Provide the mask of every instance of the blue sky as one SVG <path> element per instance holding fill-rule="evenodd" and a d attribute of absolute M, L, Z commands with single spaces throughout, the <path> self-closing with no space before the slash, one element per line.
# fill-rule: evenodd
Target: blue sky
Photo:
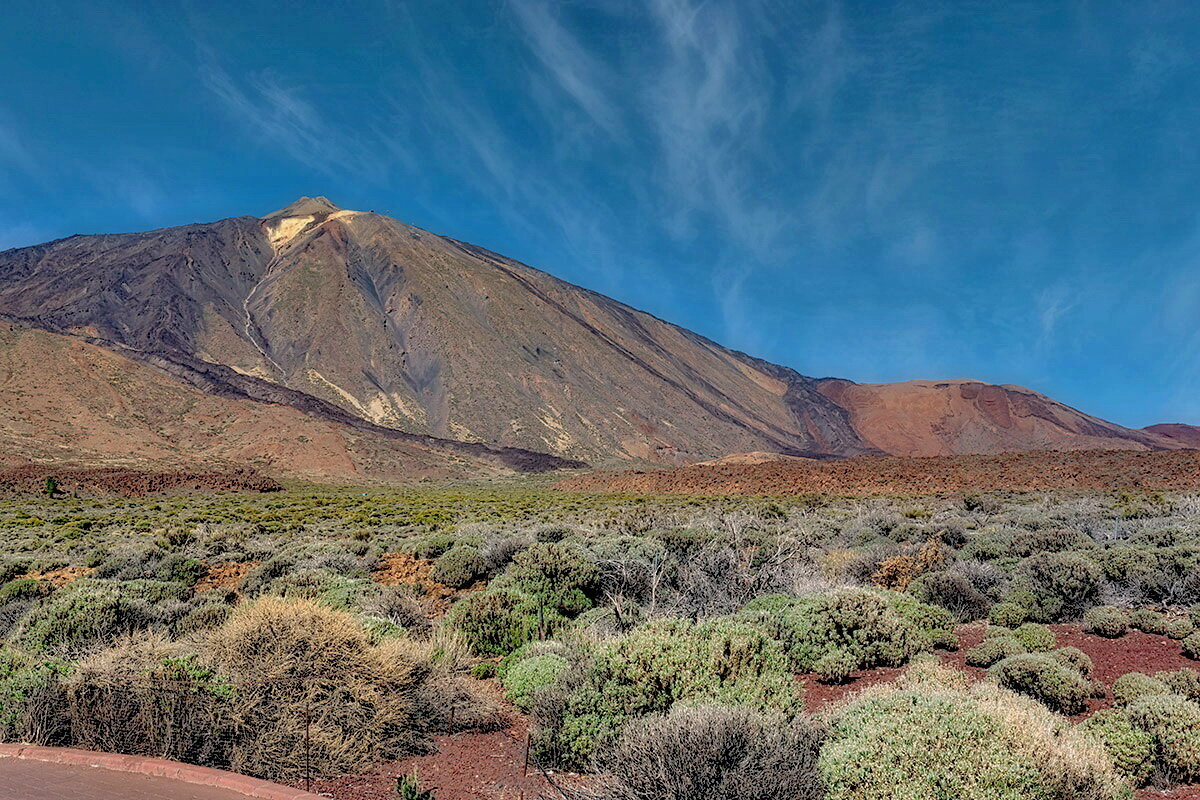
<path fill-rule="evenodd" d="M 483 245 L 805 374 L 870 381 L 966 377 L 1024 385 L 1126 425 L 1200 420 L 1200 61 L 1200 5 L 1193 2 L 781 2 L 750 0 L 319 2 L 46 2 L 7 7 L 0 47 L 0 249 L 77 233 L 135 230 L 270 211 L 303 194 L 325 194 L 343 207 L 384 212 L 407 222 Z"/>

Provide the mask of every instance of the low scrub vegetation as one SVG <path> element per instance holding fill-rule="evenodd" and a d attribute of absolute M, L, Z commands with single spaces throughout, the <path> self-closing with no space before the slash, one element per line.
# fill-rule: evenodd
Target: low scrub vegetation
<path fill-rule="evenodd" d="M 1194 728 L 1200 683 L 1195 670 L 1124 676 L 1112 687 L 1113 707 L 1075 727 L 1068 720 L 1098 695 L 1091 660 L 1052 631 L 1067 621 L 1103 638 L 1167 636 L 1183 655 L 1200 660 L 1200 499 L 1184 496 L 1134 503 L 1124 496 L 993 496 L 966 498 L 656 498 L 580 495 L 509 486 L 394 491 L 308 487 L 260 496 L 87 500 L 64 497 L 0 501 L 0 738 L 167 756 L 276 778 L 346 772 L 425 750 L 437 731 L 496 726 L 499 710 L 480 680 L 495 677 L 506 699 L 533 719 L 531 757 L 539 766 L 602 771 L 612 798 L 885 797 L 889 786 L 913 796 L 1124 798 L 1129 786 L 1197 780 Z M 981 686 L 920 664 L 895 685 L 869 690 L 831 712 L 805 707 L 805 684 L 828 693 L 870 669 L 904 667 L 939 649 L 957 647 L 956 625 L 986 622 L 984 639 L 963 655 L 968 665 L 988 670 Z M 168 707 L 150 700 L 166 685 L 179 700 Z M 644 779 L 649 773 L 672 776 L 656 788 Z"/>

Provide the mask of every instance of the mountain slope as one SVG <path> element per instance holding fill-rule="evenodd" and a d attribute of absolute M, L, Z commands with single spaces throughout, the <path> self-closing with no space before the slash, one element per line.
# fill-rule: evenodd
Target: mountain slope
<path fill-rule="evenodd" d="M 169 357 L 185 354 L 312 395 L 380 425 L 437 436 L 510 445 L 592 460 L 614 457 L 675 461 L 755 449 L 821 455 L 866 452 L 841 410 L 816 391 L 812 381 L 790 370 L 746 357 L 673 325 L 495 254 L 376 215 L 339 210 L 322 198 L 304 198 L 274 214 L 137 234 L 75 237 L 0 255 L 0 311 L 49 330 L 90 336 Z"/>
<path fill-rule="evenodd" d="M 253 465 L 275 473 L 316 480 L 397 481 L 425 478 L 444 479 L 564 466 L 544 455 L 472 450 L 454 442 L 425 441 L 362 425 L 345 424 L 331 417 L 268 401 L 259 403 L 233 387 L 206 386 L 207 391 L 188 384 L 200 381 L 173 367 L 174 375 L 83 340 L 0 322 L 0 454 L 43 462 L 72 461 L 85 466 L 177 467 Z"/>
<path fill-rule="evenodd" d="M 82 337 L 187 380 L 209 392 L 230 392 L 335 417 L 338 424 L 366 424 L 417 434 L 516 447 L 590 461 L 641 459 L 677 464 L 750 451 L 821 457 L 867 454 L 983 453 L 1009 449 L 1173 448 L 1177 440 L 1104 422 L 1026 390 L 967 381 L 868 385 L 833 379 L 819 380 L 720 346 L 708 339 L 489 251 L 409 226 L 378 214 L 342 210 L 323 197 L 304 198 L 272 214 L 132 234 L 79 236 L 0 254 L 0 312 L 31 326 Z"/>
<path fill-rule="evenodd" d="M 1168 439 L 1188 449 L 1200 449 L 1200 427 L 1181 423 L 1166 423 L 1148 426 L 1142 430 L 1150 434 Z"/>
<path fill-rule="evenodd" d="M 866 443 L 888 454 L 906 456 L 929 456 L 997 453 L 1021 450 L 1147 449 L 1174 449 L 1180 445 L 1152 432 L 1129 429 L 1095 418 L 1023 387 L 993 385 L 971 380 L 929 381 L 919 380 L 887 384 L 861 384 L 830 378 L 819 383 L 819 390 L 848 412 L 851 423 Z"/>

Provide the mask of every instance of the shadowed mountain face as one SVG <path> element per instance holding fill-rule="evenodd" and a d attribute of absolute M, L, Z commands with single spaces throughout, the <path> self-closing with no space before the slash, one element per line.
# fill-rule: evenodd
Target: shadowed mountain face
<path fill-rule="evenodd" d="M 635 458 L 673 463 L 757 451 L 821 457 L 881 452 L 909 454 L 992 452 L 1003 449 L 1106 447 L 1145 449 L 1180 445 L 1153 432 L 1133 431 L 1092 418 L 1026 390 L 967 382 L 866 385 L 815 379 L 725 348 L 684 329 L 491 252 L 411 227 L 381 215 L 341 210 L 324 198 L 303 198 L 273 214 L 134 234 L 80 236 L 0 254 L 0 313 L 50 331 L 89 337 L 92 343 L 125 348 L 169 371 L 173 366 L 192 375 L 219 372 L 206 388 L 240 383 L 262 394 L 277 386 L 272 402 L 303 408 L 313 405 L 385 428 L 451 439 L 506 445 L 595 462 Z"/>

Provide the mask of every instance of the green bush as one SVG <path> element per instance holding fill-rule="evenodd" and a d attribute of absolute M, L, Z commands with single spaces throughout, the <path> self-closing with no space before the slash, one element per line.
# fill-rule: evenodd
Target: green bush
<path fill-rule="evenodd" d="M 60 729 L 63 724 L 65 697 L 62 680 L 71 673 L 70 664 L 54 658 L 42 659 L 0 646 L 0 742 L 26 741 L 42 744 L 59 744 L 56 738 L 64 733 Z"/>
<path fill-rule="evenodd" d="M 1137 609 L 1130 614 L 1130 623 L 1132 627 L 1143 632 L 1156 635 L 1166 635 L 1169 625 L 1170 619 L 1167 615 L 1148 609 Z"/>
<path fill-rule="evenodd" d="M 1149 676 L 1139 672 L 1131 672 L 1120 676 L 1113 682 L 1112 691 L 1115 706 L 1125 706 L 1142 697 L 1155 695 L 1170 694 L 1172 690 L 1164 681 Z"/>
<path fill-rule="evenodd" d="M 1079 673 L 1046 654 L 1033 653 L 1022 655 L 1011 656 L 989 667 L 989 676 L 1002 687 L 1030 697 L 1042 703 L 1052 710 L 1069 715 L 1080 713 L 1086 709 L 1086 700 L 1090 692 L 1090 685 Z"/>
<path fill-rule="evenodd" d="M 919 652 L 955 643 L 953 619 L 946 610 L 920 602 L 909 596 L 894 592 L 859 589 L 843 589 L 835 592 L 805 597 L 778 611 L 746 611 L 737 615 L 784 644 L 796 672 L 816 671 L 818 663 L 843 675 L 847 667 L 851 670 L 900 665 Z"/>
<path fill-rule="evenodd" d="M 1185 783 L 1200 781 L 1200 705 L 1177 695 L 1164 694 L 1140 697 L 1127 707 L 1127 712 L 1133 723 L 1153 737 L 1158 761 L 1169 780 Z"/>
<path fill-rule="evenodd" d="M 1168 622 L 1166 626 L 1165 635 L 1172 639 L 1181 640 L 1192 634 L 1196 629 L 1189 617 L 1172 617 Z"/>
<path fill-rule="evenodd" d="M 1101 743 L 1111 758 L 1115 768 L 1135 786 L 1143 785 L 1150 776 L 1154 766 L 1154 738 L 1133 724 L 1125 712 L 1113 709 L 1105 709 L 1096 712 L 1081 723 L 1077 729 Z"/>
<path fill-rule="evenodd" d="M 657 619 L 639 627 L 629 635 L 600 647 L 581 671 L 568 673 L 575 679 L 538 694 L 534 714 L 539 729 L 533 745 L 540 758 L 562 765 L 584 766 L 598 747 L 613 740 L 629 719 L 653 713 L 664 713 L 679 704 L 742 705 L 757 709 L 793 713 L 801 708 L 802 685 L 796 681 L 782 646 L 752 626 L 728 617 L 695 623 L 679 619 Z"/>
<path fill-rule="evenodd" d="M 1154 677 L 1169 686 L 1173 693 L 1181 695 L 1194 702 L 1200 702 L 1200 673 L 1192 669 L 1184 668 L 1179 670 L 1156 673 Z"/>
<path fill-rule="evenodd" d="M 207 571 L 206 567 L 198 560 L 176 553 L 168 556 L 159 562 L 156 576 L 163 581 L 180 583 L 192 587 Z"/>
<path fill-rule="evenodd" d="M 946 609 L 960 622 L 972 621 L 984 617 L 992 606 L 992 601 L 978 590 L 965 576 L 952 571 L 934 571 L 918 577 L 909 587 L 908 591 L 923 602 Z"/>
<path fill-rule="evenodd" d="M 828 800 L 966 799 L 979 800 L 1116 800 L 1130 797 L 1128 787 L 1115 771 L 1102 748 L 1039 705 L 994 686 L 979 683 L 970 689 L 962 676 L 942 669 L 922 667 L 928 674 L 907 675 L 894 684 L 869 687 L 831 717 L 829 738 L 820 753 L 819 766 L 826 785 Z"/>
<path fill-rule="evenodd" d="M 174 630 L 177 635 L 182 636 L 216 628 L 226 621 L 233 609 L 231 605 L 223 603 L 214 602 L 210 603 L 203 603 L 189 610 L 175 625 Z"/>
<path fill-rule="evenodd" d="M 1028 609 L 1015 603 L 1009 602 L 1001 602 L 992 607 L 989 613 L 989 620 L 992 624 L 1008 628 L 1016 628 L 1028 619 Z"/>
<path fill-rule="evenodd" d="M 1086 611 L 1083 618 L 1085 631 L 1091 633 L 1108 638 L 1117 638 L 1124 635 L 1128 629 L 1130 620 L 1127 612 L 1112 606 L 1097 606 Z"/>
<path fill-rule="evenodd" d="M 135 582 L 115 583 L 107 581 L 79 580 L 57 592 L 31 610 L 21 622 L 17 642 L 29 650 L 70 657 L 124 634 L 148 627 L 155 621 L 154 607 L 136 591 L 128 591 Z"/>
<path fill-rule="evenodd" d="M 1185 656 L 1192 659 L 1200 660 L 1200 632 L 1196 632 L 1184 637 L 1181 641 L 1182 651 Z"/>
<path fill-rule="evenodd" d="M 567 617 L 572 617 L 592 607 L 592 596 L 598 591 L 599 571 L 580 549 L 566 542 L 550 543 L 538 542 L 515 556 L 508 572 L 515 586 L 535 599 L 538 603 Z"/>
<path fill-rule="evenodd" d="M 26 600 L 33 600 L 48 596 L 54 591 L 53 585 L 47 581 L 31 578 L 22 578 L 9 581 L 0 587 L 0 606 L 4 606 L 17 601 Z"/>
<path fill-rule="evenodd" d="M 1053 632 L 1046 627 L 1035 623 L 1024 623 L 1012 632 L 1013 637 L 1024 644 L 1030 652 L 1048 652 L 1056 646 L 1056 638 Z"/>
<path fill-rule="evenodd" d="M 456 545 L 437 558 L 430 573 L 430 578 L 451 588 L 465 588 L 486 574 L 488 564 L 477 547 L 469 545 Z"/>
<path fill-rule="evenodd" d="M 1094 669 L 1094 664 L 1088 655 L 1078 648 L 1070 646 L 1056 649 L 1050 652 L 1051 656 L 1064 665 L 1079 673 L 1084 678 L 1090 678 Z"/>
<path fill-rule="evenodd" d="M 1033 601 L 1029 608 L 1031 619 L 1041 622 L 1063 621 L 1077 618 L 1085 609 L 1094 605 L 1099 592 L 1102 573 L 1095 561 L 1074 552 L 1044 553 L 1024 558 L 1016 567 L 1015 582 L 1030 593 Z"/>
<path fill-rule="evenodd" d="M 968 665 L 976 667 L 989 667 L 998 662 L 1011 656 L 1025 654 L 1029 652 L 1025 645 L 1018 640 L 1011 636 L 992 636 L 985 639 L 979 644 L 967 651 L 965 655 L 965 661 Z"/>
<path fill-rule="evenodd" d="M 517 592 L 501 589 L 490 589 L 463 597 L 452 606 L 446 618 L 446 625 L 462 633 L 470 648 L 479 655 L 505 655 L 539 635 L 546 636 L 565 624 L 566 620 L 552 611 L 538 608 L 531 598 Z"/>
<path fill-rule="evenodd" d="M 567 659 L 560 655 L 549 653 L 530 657 L 518 662 L 507 670 L 502 682 L 507 698 L 523 711 L 530 711 L 536 690 L 553 683 L 560 673 L 567 669 L 570 665 Z"/>

